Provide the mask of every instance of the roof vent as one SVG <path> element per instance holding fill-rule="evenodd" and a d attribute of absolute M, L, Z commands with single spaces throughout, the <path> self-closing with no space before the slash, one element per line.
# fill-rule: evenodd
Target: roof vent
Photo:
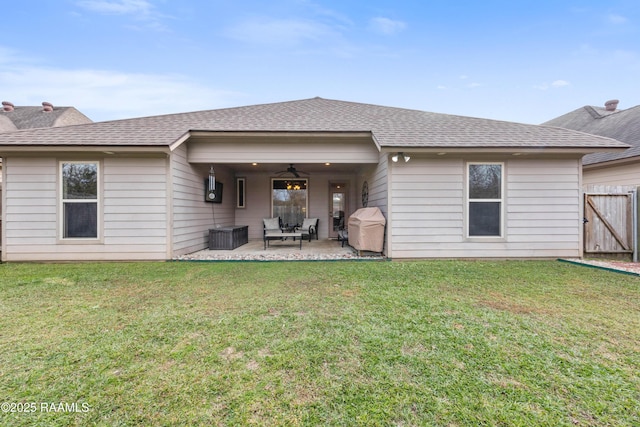
<path fill-rule="evenodd" d="M 14 104 L 10 102 L 6 101 L 2 101 L 3 111 L 8 112 L 14 111 Z"/>
<path fill-rule="evenodd" d="M 619 100 L 617 100 L 613 99 L 615 100 L 610 100 L 606 102 L 605 103 L 605 107 L 606 111 L 615 111 L 619 102 Z"/>
<path fill-rule="evenodd" d="M 49 102 L 42 102 L 43 110 L 43 112 L 49 112 L 53 111 L 53 104 L 52 104 Z"/>

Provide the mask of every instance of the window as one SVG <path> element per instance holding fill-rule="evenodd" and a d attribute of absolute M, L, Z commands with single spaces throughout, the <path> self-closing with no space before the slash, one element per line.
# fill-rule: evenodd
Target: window
<path fill-rule="evenodd" d="M 503 187 L 503 165 L 492 163 L 468 163 L 468 237 L 502 237 Z"/>
<path fill-rule="evenodd" d="M 246 178 L 236 178 L 236 207 L 239 208 L 246 208 L 245 194 Z"/>
<path fill-rule="evenodd" d="M 98 238 L 97 221 L 98 213 L 98 164 L 89 162 L 61 162 L 62 204 L 62 238 Z"/>
<path fill-rule="evenodd" d="M 290 226 L 301 225 L 307 213 L 307 179 L 272 179 L 272 217 L 281 217 L 283 225 Z"/>

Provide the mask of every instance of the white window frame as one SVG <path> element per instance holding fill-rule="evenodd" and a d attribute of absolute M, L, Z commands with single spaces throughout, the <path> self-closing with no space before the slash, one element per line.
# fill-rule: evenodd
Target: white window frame
<path fill-rule="evenodd" d="M 505 207 L 505 162 L 467 162 L 466 171 L 466 185 L 467 189 L 466 194 L 466 237 L 472 239 L 502 239 L 504 235 Z M 470 168 L 475 165 L 499 165 L 501 169 L 500 186 L 500 199 L 472 199 L 470 196 L 471 185 L 470 184 Z M 500 208 L 499 210 L 500 214 L 499 235 L 470 235 L 471 230 L 470 221 L 471 210 L 470 205 L 475 202 L 485 202 L 500 203 Z"/>
<path fill-rule="evenodd" d="M 102 209 L 100 201 L 101 201 L 101 162 L 97 160 L 60 160 L 58 169 L 59 185 L 59 240 L 63 242 L 96 242 L 101 240 L 101 213 Z M 92 164 L 96 166 L 96 199 L 64 199 L 64 188 L 63 166 L 66 164 Z M 96 237 L 65 237 L 65 203 L 96 203 Z"/>
<path fill-rule="evenodd" d="M 246 208 L 246 177 L 236 177 L 236 208 L 242 209 Z"/>

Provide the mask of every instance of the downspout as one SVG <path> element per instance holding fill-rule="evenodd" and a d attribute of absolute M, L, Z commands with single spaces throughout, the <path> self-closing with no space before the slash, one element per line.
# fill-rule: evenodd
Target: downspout
<path fill-rule="evenodd" d="M 167 213 L 166 236 L 166 259 L 169 260 L 173 259 L 173 224 L 174 220 L 173 189 L 172 157 L 171 153 L 166 153 L 166 205 Z"/>
<path fill-rule="evenodd" d="M 1 163 L 2 169 L 1 173 L 2 177 L 2 182 L 0 182 L 0 189 L 1 197 L 0 204 L 2 211 L 0 218 L 0 233 L 1 237 L 0 242 L 0 252 L 1 256 L 0 261 L 5 263 L 7 259 L 6 251 L 7 253 L 6 240 L 6 200 L 7 200 L 5 188 L 6 186 L 6 176 L 7 178 L 6 169 L 6 158 L 4 158 Z"/>
<path fill-rule="evenodd" d="M 386 175 L 387 183 L 387 187 L 386 191 L 387 195 L 387 208 L 386 231 L 386 258 L 393 259 L 392 230 L 393 229 L 392 224 L 393 209 L 391 189 L 392 185 L 392 172 L 393 162 L 390 162 L 390 153 L 384 153 L 385 165 L 387 171 Z"/>
<path fill-rule="evenodd" d="M 633 244 L 633 262 L 636 263 L 638 262 L 638 242 L 640 238 L 638 234 L 639 230 L 638 229 L 638 191 L 640 187 L 637 187 L 632 193 L 632 202 L 633 206 L 632 210 Z"/>
<path fill-rule="evenodd" d="M 578 186 L 579 216 L 582 220 L 579 219 L 580 223 L 579 230 L 579 246 L 578 256 L 581 260 L 584 256 L 584 233 L 585 225 L 584 220 L 585 216 L 584 198 L 585 190 L 583 184 L 583 170 L 582 157 L 577 159 L 578 181 Z"/>

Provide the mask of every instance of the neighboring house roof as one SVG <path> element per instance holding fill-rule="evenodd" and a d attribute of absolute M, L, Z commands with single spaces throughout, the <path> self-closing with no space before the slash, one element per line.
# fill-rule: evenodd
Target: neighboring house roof
<path fill-rule="evenodd" d="M 0 134 L 0 146 L 110 146 L 117 147 L 144 146 L 167 147 L 185 139 L 190 131 L 221 132 L 370 132 L 379 147 L 430 148 L 564 148 L 588 150 L 626 148 L 627 146 L 615 140 L 557 128 L 435 113 L 406 109 L 317 98 L 259 105 L 120 120 L 57 128 L 26 130 Z"/>
<path fill-rule="evenodd" d="M 640 156 L 640 105 L 624 110 L 614 110 L 610 111 L 603 107 L 585 106 L 543 123 L 547 126 L 554 126 L 612 138 L 630 145 L 630 148 L 622 152 L 597 153 L 586 155 L 583 160 L 583 164 L 587 165 Z"/>
<path fill-rule="evenodd" d="M 0 114 L 0 133 L 3 132 L 9 132 L 13 131 L 18 130 L 18 129 L 10 118 L 6 117 L 6 115 L 1 113 Z"/>
<path fill-rule="evenodd" d="M 2 103 L 3 107 L 0 111 L 0 132 L 12 132 L 18 130 L 56 127 L 77 124 L 93 123 L 90 119 L 73 107 L 54 107 L 51 103 L 43 102 L 41 106 L 14 106 L 11 102 L 3 101 Z"/>

